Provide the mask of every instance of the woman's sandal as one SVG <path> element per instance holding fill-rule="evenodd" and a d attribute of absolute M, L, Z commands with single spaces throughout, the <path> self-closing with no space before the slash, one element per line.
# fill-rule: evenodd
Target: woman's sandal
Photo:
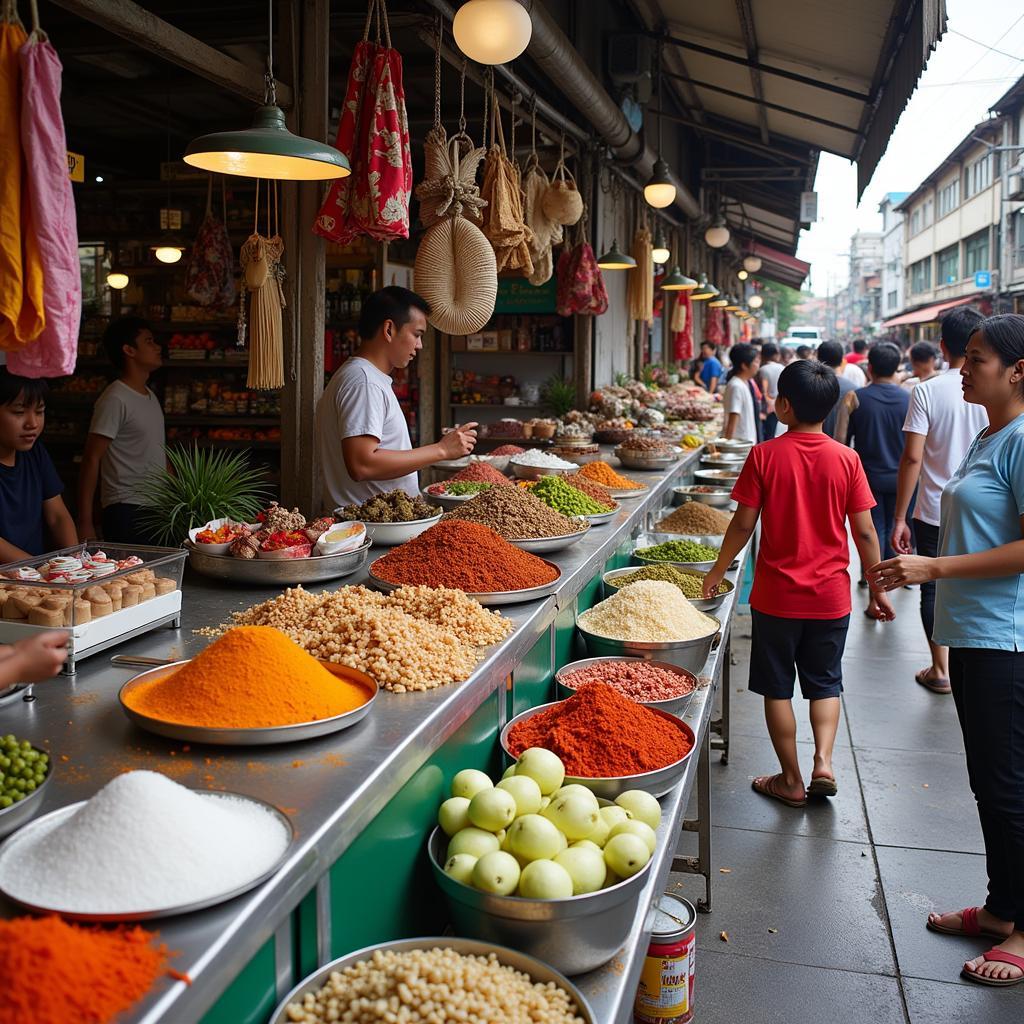
<path fill-rule="evenodd" d="M 951 692 L 951 686 L 948 678 L 927 678 L 931 670 L 930 667 L 916 673 L 914 678 L 917 683 L 934 693 L 941 694 L 947 694 Z"/>
<path fill-rule="evenodd" d="M 991 949 L 981 955 L 986 962 L 995 962 L 1004 963 L 1016 967 L 1022 972 L 1019 977 L 1011 978 L 995 978 L 986 976 L 975 971 L 968 971 L 965 967 L 961 972 L 961 976 L 972 982 L 993 987 L 1009 987 L 1021 983 L 1024 979 L 1024 957 L 997 949 Z"/>
<path fill-rule="evenodd" d="M 760 794 L 780 802 L 790 807 L 797 808 L 803 808 L 807 802 L 806 797 L 801 800 L 794 800 L 779 793 L 776 788 L 776 783 L 780 775 L 758 777 L 753 779 L 751 784 L 753 789 Z"/>
<path fill-rule="evenodd" d="M 833 797 L 837 795 L 838 787 L 834 778 L 823 776 L 817 778 L 813 778 L 807 790 L 808 797 Z"/>
<path fill-rule="evenodd" d="M 979 907 L 969 907 L 960 911 L 961 917 L 961 926 L 958 928 L 946 926 L 927 920 L 926 927 L 936 933 L 953 936 L 974 937 L 984 936 L 997 939 L 1001 941 L 1008 937 L 1004 934 L 981 928 L 978 922 Z"/>

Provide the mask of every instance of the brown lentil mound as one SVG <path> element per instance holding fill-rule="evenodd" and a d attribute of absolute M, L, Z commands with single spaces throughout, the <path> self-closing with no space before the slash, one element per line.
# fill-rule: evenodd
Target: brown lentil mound
<path fill-rule="evenodd" d="M 585 476 L 580 473 L 565 475 L 562 479 L 577 490 L 597 501 L 609 509 L 615 508 L 617 504 L 616 500 L 611 496 L 608 489 Z"/>
<path fill-rule="evenodd" d="M 532 539 L 561 536 L 586 530 L 588 524 L 561 514 L 523 489 L 502 487 L 483 492 L 443 518 L 473 521 L 489 527 L 505 539 Z"/>
<path fill-rule="evenodd" d="M 700 502 L 686 502 L 677 508 L 669 515 L 657 523 L 656 531 L 694 535 L 724 535 L 730 525 L 732 516 Z"/>

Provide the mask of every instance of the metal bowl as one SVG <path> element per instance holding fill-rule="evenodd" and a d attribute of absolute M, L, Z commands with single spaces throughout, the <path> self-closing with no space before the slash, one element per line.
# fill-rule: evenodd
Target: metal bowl
<path fill-rule="evenodd" d="M 643 790 L 659 798 L 669 793 L 681 781 L 695 744 L 695 736 L 690 726 L 672 714 L 662 710 L 651 709 L 653 713 L 661 716 L 683 732 L 690 746 L 686 754 L 675 763 L 653 771 L 627 776 L 604 778 L 575 777 L 566 775 L 563 785 L 580 784 L 591 790 L 597 796 L 612 800 L 626 791 L 637 789 Z M 508 735 L 515 725 L 563 702 L 559 701 L 537 706 L 521 713 L 511 720 L 501 731 L 500 740 L 502 748 L 510 760 L 516 758 L 508 746 Z"/>
<path fill-rule="evenodd" d="M 723 453 L 738 453 L 742 454 L 747 453 L 754 447 L 754 442 L 745 440 L 737 439 L 716 438 L 707 441 L 706 443 L 709 450 L 716 450 Z"/>
<path fill-rule="evenodd" d="M 689 539 L 682 535 L 669 535 L 647 534 L 638 537 L 632 555 L 633 560 L 641 565 L 662 564 L 671 565 L 685 571 L 696 570 L 702 572 L 710 571 L 714 566 L 717 559 L 692 562 L 647 557 L 640 553 L 642 549 L 671 541 Z M 718 536 L 716 544 L 707 543 L 709 547 L 720 549 L 724 538 Z"/>
<path fill-rule="evenodd" d="M 660 700 L 646 701 L 639 701 L 643 706 L 668 713 L 681 718 L 687 709 L 698 686 L 698 679 L 694 673 L 670 663 L 633 657 L 626 658 L 606 656 L 579 660 L 566 665 L 556 672 L 555 677 L 559 697 L 564 699 L 573 695 L 576 690 L 564 682 L 565 677 L 573 672 L 604 663 L 638 662 L 647 660 L 649 664 L 679 676 L 691 684 L 692 688 L 687 694 Z"/>
<path fill-rule="evenodd" d="M 618 447 L 614 449 L 614 454 L 624 466 L 635 469 L 653 471 L 669 468 L 675 464 L 684 454 L 683 449 L 677 446 L 669 446 L 672 450 L 672 454 L 660 456 L 654 456 L 638 451 Z"/>
<path fill-rule="evenodd" d="M 86 801 L 68 805 L 37 819 L 4 844 L 0 851 L 0 893 L 20 906 L 39 914 L 57 914 L 69 920 L 97 922 L 139 921 L 190 913 L 223 903 L 255 888 L 276 874 L 291 852 L 294 842 L 295 832 L 291 821 L 287 815 L 274 805 L 242 793 L 194 790 L 200 796 L 211 799 L 230 798 L 249 802 L 270 811 L 284 826 L 289 839 L 279 858 L 263 872 L 230 890 L 185 904 L 142 910 L 129 910 L 117 913 L 105 912 L 70 911 L 56 905 L 43 906 L 27 902 L 8 889 L 2 880 L 5 863 L 20 857 L 31 857 L 35 843 L 45 843 L 50 832 L 85 806 Z"/>
<path fill-rule="evenodd" d="M 700 461 L 701 466 L 710 468 L 731 469 L 729 468 L 741 469 L 747 458 L 747 454 L 729 453 L 715 454 L 717 455 L 707 454 L 702 455 Z"/>
<path fill-rule="evenodd" d="M 523 480 L 533 481 L 538 480 L 546 476 L 564 476 L 576 472 L 578 468 L 576 464 L 566 467 L 554 467 L 523 465 L 515 461 L 516 457 L 510 457 L 510 467 L 515 478 Z"/>
<path fill-rule="evenodd" d="M 187 545 L 190 564 L 199 573 L 223 581 L 250 586 L 269 586 L 280 587 L 322 582 L 339 578 L 358 572 L 367 563 L 371 540 L 367 537 L 366 542 L 354 551 L 297 559 L 272 560 L 262 559 L 247 559 L 207 554 L 194 545 Z"/>
<path fill-rule="evenodd" d="M 465 592 L 467 596 L 474 599 L 484 606 L 496 606 L 528 602 L 547 596 L 555 591 L 561 582 L 562 574 L 559 567 L 546 559 L 541 560 L 558 572 L 557 577 L 549 583 L 535 587 L 519 590 L 495 592 Z M 371 584 L 381 591 L 390 593 L 410 584 L 395 583 L 385 580 L 374 573 L 373 569 L 375 562 L 368 568 L 368 579 Z"/>
<path fill-rule="evenodd" d="M 557 446 L 551 450 L 552 454 L 579 467 L 595 461 L 600 461 L 602 456 L 599 447 L 589 444 L 579 446 L 582 451 L 574 451 L 572 446 Z M 594 450 L 587 450 L 588 446 Z"/>
<path fill-rule="evenodd" d="M 615 508 L 606 512 L 594 514 L 588 514 L 584 516 L 591 524 L 600 525 L 609 522 L 616 517 L 621 507 L 617 504 Z"/>
<path fill-rule="evenodd" d="M 711 485 L 714 484 L 731 488 L 740 475 L 740 471 L 738 468 L 734 470 L 714 469 L 699 469 L 694 472 L 694 478 L 700 483 Z"/>
<path fill-rule="evenodd" d="M 575 544 L 585 537 L 591 528 L 591 523 L 584 516 L 577 516 L 584 528 L 569 534 L 539 538 L 507 538 L 510 543 L 521 549 L 535 554 L 555 552 L 566 548 Z"/>
<path fill-rule="evenodd" d="M 714 630 L 706 635 L 695 639 L 674 641 L 649 641 L 612 639 L 589 632 L 577 619 L 577 628 L 584 638 L 588 653 L 592 656 L 626 656 L 641 657 L 650 660 L 663 660 L 694 673 L 700 673 L 710 654 L 722 640 L 721 623 L 713 616 L 709 616 L 715 624 Z"/>
<path fill-rule="evenodd" d="M 681 504 L 688 500 L 695 501 L 717 508 L 728 508 L 735 504 L 731 497 L 731 491 L 727 489 L 716 490 L 711 492 L 697 492 L 692 485 L 673 487 L 673 495 L 680 500 L 676 503 Z"/>
<path fill-rule="evenodd" d="M 419 535 L 439 522 L 443 512 L 439 511 L 435 516 L 428 518 L 403 522 L 383 523 L 374 523 L 363 521 L 368 536 L 375 545 L 382 546 L 392 546 L 401 544 Z"/>
<path fill-rule="evenodd" d="M 431 464 L 430 468 L 443 472 L 454 473 L 465 468 L 473 462 L 486 462 L 499 472 L 504 473 L 507 468 L 510 456 L 478 455 L 474 455 L 452 460 L 441 460 Z"/>
<path fill-rule="evenodd" d="M 331 974 L 362 961 L 369 960 L 376 951 L 400 952 L 440 948 L 451 949 L 464 955 L 485 956 L 494 955 L 500 963 L 526 974 L 536 983 L 545 984 L 552 983 L 567 992 L 575 1002 L 580 1016 L 586 1024 L 597 1024 L 597 1019 L 580 991 L 566 978 L 541 960 L 509 948 L 487 942 L 449 936 L 440 936 L 398 940 L 365 947 L 328 963 L 307 977 L 290 991 L 278 1005 L 268 1024 L 290 1024 L 291 1020 L 287 1012 L 290 1003 L 300 1002 L 307 993 L 315 993 L 325 985 Z"/>
<path fill-rule="evenodd" d="M 481 492 L 477 491 L 473 493 L 462 495 L 434 494 L 429 492 L 425 487 L 421 492 L 422 496 L 428 503 L 447 511 L 453 510 L 459 508 L 464 502 L 468 501 L 477 496 Z"/>
<path fill-rule="evenodd" d="M 14 832 L 36 815 L 43 805 L 45 792 L 54 774 L 54 766 L 51 758 L 46 775 L 43 781 L 36 789 L 19 801 L 6 808 L 0 810 L 0 839 Z M 49 758 L 49 752 L 36 748 L 32 748 L 41 753 L 46 753 Z"/>
<path fill-rule="evenodd" d="M 720 585 L 723 589 L 719 595 L 710 599 L 696 598 L 686 598 L 694 607 L 703 612 L 710 612 L 719 607 L 725 599 L 734 589 L 735 585 L 730 581 L 726 579 Z M 603 589 L 603 596 L 606 598 L 610 597 L 621 589 L 610 585 L 610 580 L 629 575 L 637 571 L 636 565 L 605 572 L 602 577 Z M 686 569 L 681 571 L 702 579 L 707 573 L 701 570 Z"/>
<path fill-rule="evenodd" d="M 652 861 L 630 878 L 597 892 L 565 898 L 545 900 L 488 894 L 453 879 L 443 871 L 449 839 L 440 828 L 435 828 L 428 842 L 428 854 L 435 880 L 442 892 L 456 933 L 486 942 L 510 946 L 549 964 L 556 970 L 568 975 L 576 975 L 598 968 L 612 959 L 625 943 L 636 917 L 640 895 L 647 881 Z"/>
<path fill-rule="evenodd" d="M 208 727 L 169 722 L 148 716 L 130 707 L 124 698 L 140 685 L 177 670 L 189 663 L 185 660 L 144 671 L 126 682 L 119 691 L 118 698 L 122 710 L 130 720 L 144 730 L 169 738 L 186 742 L 233 746 L 267 746 L 304 740 L 333 733 L 355 725 L 368 715 L 380 691 L 377 683 L 368 675 L 350 667 L 328 662 L 319 662 L 323 667 L 336 676 L 366 688 L 371 695 L 365 703 L 356 709 L 324 719 L 273 727 L 241 728 Z"/>

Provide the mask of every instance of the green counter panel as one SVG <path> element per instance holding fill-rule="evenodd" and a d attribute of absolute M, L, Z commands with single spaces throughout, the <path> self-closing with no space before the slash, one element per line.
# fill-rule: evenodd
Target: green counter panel
<path fill-rule="evenodd" d="M 474 768 L 495 774 L 500 763 L 497 735 L 499 700 L 508 699 L 502 686 L 458 729 L 373 820 L 329 871 L 331 914 L 331 959 L 338 957 L 365 946 L 389 940 L 442 933 L 447 920 L 438 889 L 433 880 L 425 849 L 426 840 L 436 823 L 437 808 L 448 795 L 451 779 L 461 769 Z M 306 963 L 305 949 L 299 961 Z"/>
<path fill-rule="evenodd" d="M 552 682 L 553 675 L 552 656 L 552 631 L 549 627 L 519 665 L 513 675 L 513 683 L 511 695 L 510 719 L 532 707 L 555 700 Z"/>
<path fill-rule="evenodd" d="M 556 671 L 571 662 L 587 656 L 582 639 L 578 636 L 575 624 L 575 609 L 573 605 L 561 610 L 555 621 L 554 628 L 555 667 Z"/>
<path fill-rule="evenodd" d="M 266 1024 L 278 1001 L 276 989 L 274 943 L 273 938 L 264 945 L 232 983 L 202 1020 L 202 1024 Z"/>

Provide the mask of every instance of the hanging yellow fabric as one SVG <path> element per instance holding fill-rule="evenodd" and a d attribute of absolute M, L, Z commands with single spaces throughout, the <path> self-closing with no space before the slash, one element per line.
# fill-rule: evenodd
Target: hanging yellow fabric
<path fill-rule="evenodd" d="M 37 239 L 32 223 L 20 137 L 21 79 L 18 53 L 28 38 L 19 23 L 0 21 L 0 351 L 18 351 L 38 337 L 45 327 L 44 298 L 44 272 Z"/>
<path fill-rule="evenodd" d="M 652 239 L 650 231 L 646 226 L 641 226 L 636 231 L 634 236 L 631 255 L 636 260 L 636 267 L 629 273 L 627 285 L 628 310 L 630 318 L 650 324 L 653 322 L 653 280 Z"/>

